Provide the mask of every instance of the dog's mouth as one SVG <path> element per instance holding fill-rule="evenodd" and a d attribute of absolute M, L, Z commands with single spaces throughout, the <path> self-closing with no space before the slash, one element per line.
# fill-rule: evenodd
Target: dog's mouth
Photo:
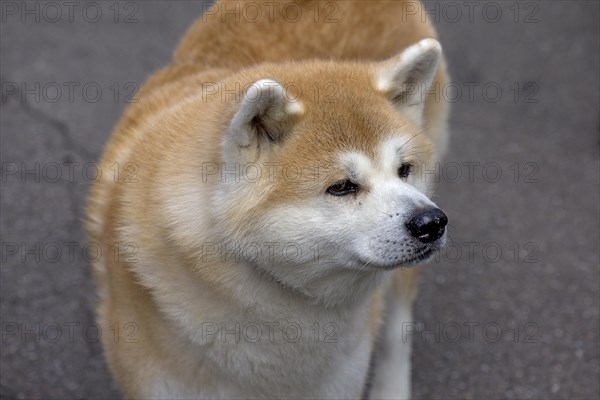
<path fill-rule="evenodd" d="M 409 265 L 414 265 L 427 260 L 436 252 L 440 249 L 439 248 L 434 246 L 427 246 L 427 247 L 419 251 L 411 258 L 407 261 L 403 261 L 405 262 L 402 264 Z"/>
<path fill-rule="evenodd" d="M 392 270 L 400 268 L 413 267 L 430 260 L 435 253 L 441 249 L 437 246 L 426 246 L 416 251 L 410 258 L 398 260 L 388 264 L 388 263 L 371 262 L 361 261 L 365 267 L 370 267 L 371 269 L 384 270 Z"/>

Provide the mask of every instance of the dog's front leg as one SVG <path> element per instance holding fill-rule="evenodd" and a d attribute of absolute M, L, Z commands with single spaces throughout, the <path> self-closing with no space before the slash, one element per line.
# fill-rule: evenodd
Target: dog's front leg
<path fill-rule="evenodd" d="M 414 268 L 409 270 L 402 270 L 395 272 L 394 282 L 386 298 L 385 322 L 380 333 L 375 362 L 375 370 L 369 398 L 373 400 L 388 399 L 411 399 L 411 351 L 412 345 L 410 337 L 406 332 L 411 332 L 411 326 L 413 322 L 413 303 L 416 296 L 419 270 Z"/>

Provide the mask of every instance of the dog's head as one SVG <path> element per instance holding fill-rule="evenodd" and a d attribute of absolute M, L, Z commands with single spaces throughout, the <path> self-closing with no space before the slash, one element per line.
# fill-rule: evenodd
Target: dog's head
<path fill-rule="evenodd" d="M 408 48 L 392 59 L 377 64 L 316 62 L 267 66 L 247 73 L 248 77 L 261 76 L 248 88 L 233 109 L 229 125 L 222 139 L 223 177 L 215 201 L 226 236 L 235 243 L 242 255 L 279 281 L 300 288 L 309 278 L 324 277 L 332 270 L 370 271 L 388 269 L 426 262 L 445 241 L 446 216 L 429 198 L 433 189 L 427 177 L 432 175 L 435 145 L 422 129 L 426 94 L 435 74 L 441 54 L 441 47 L 435 40 L 426 39 Z"/>

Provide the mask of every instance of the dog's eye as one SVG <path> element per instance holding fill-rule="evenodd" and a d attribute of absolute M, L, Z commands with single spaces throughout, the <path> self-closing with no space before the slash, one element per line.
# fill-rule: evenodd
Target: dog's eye
<path fill-rule="evenodd" d="M 327 193 L 336 196 L 343 196 L 354 193 L 358 192 L 358 185 L 348 180 L 340 180 L 331 186 L 327 189 Z"/>
<path fill-rule="evenodd" d="M 405 179 L 406 178 L 410 175 L 412 168 L 412 164 L 408 163 L 402 163 L 398 170 L 398 175 L 401 179 Z"/>

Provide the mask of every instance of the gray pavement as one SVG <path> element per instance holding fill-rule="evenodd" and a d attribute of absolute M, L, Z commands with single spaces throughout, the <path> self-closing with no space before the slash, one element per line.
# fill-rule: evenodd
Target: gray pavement
<path fill-rule="evenodd" d="M 599 258 L 599 2 L 592 1 L 472 2 L 426 3 L 440 34 L 454 83 L 445 93 L 454 100 L 451 144 L 436 201 L 449 214 L 451 242 L 438 261 L 424 270 L 416 311 L 414 363 L 414 396 L 426 399 L 598 399 L 600 395 Z M 115 398 L 120 395 L 106 368 L 93 321 L 94 287 L 87 258 L 96 256 L 81 227 L 83 203 L 95 173 L 93 165 L 125 105 L 128 95 L 154 71 L 167 63 L 179 37 L 203 10 L 200 1 L 79 2 L 70 22 L 67 8 L 60 1 L 61 17 L 42 2 L 3 2 L 0 29 L 2 97 L 0 121 L 2 174 L 0 226 L 1 230 L 0 309 L 2 323 L 0 376 L 1 398 Z"/>

